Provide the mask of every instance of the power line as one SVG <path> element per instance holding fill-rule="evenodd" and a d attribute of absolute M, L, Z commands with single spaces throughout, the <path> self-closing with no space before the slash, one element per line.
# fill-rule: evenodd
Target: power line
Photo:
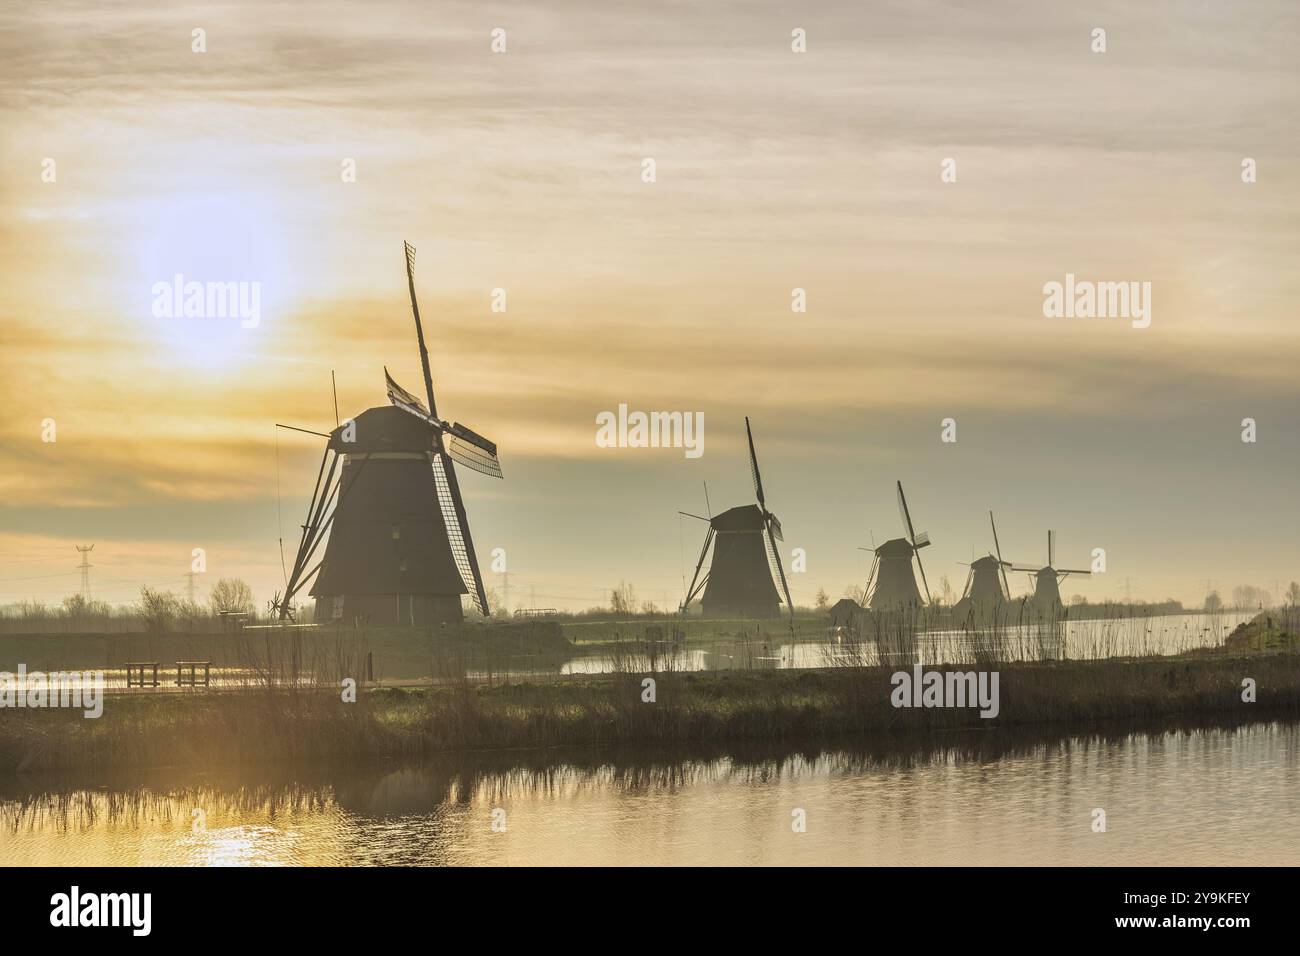
<path fill-rule="evenodd" d="M 0 583 L 34 580 L 38 580 L 61 577 L 71 576 L 79 572 L 73 571 L 60 572 L 49 574 L 21 577 L 0 579 Z"/>

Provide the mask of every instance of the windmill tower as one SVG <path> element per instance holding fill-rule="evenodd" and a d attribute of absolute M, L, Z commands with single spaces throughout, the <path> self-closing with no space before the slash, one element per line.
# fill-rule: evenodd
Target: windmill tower
<path fill-rule="evenodd" d="M 959 618 L 974 614 L 981 617 L 988 617 L 1004 611 L 1010 603 L 1010 592 L 1005 569 L 1014 566 L 1009 562 L 1002 559 L 993 512 L 989 514 L 996 555 L 989 554 L 972 562 L 962 597 L 953 607 L 953 614 Z"/>
<path fill-rule="evenodd" d="M 314 577 L 310 593 L 316 600 L 316 621 L 363 618 L 375 625 L 421 625 L 461 621 L 461 595 L 470 593 L 478 610 L 487 617 L 489 610 L 453 461 L 492 477 L 502 477 L 496 445 L 464 426 L 438 418 L 427 350 L 413 280 L 415 248 L 405 244 L 408 284 L 426 388 L 427 407 L 384 372 L 390 405 L 369 408 L 330 432 L 294 565 L 279 610 L 281 620 L 291 616 L 292 597 Z M 312 568 L 310 563 L 329 531 L 324 557 Z"/>
<path fill-rule="evenodd" d="M 783 539 L 780 522 L 767 508 L 748 417 L 746 423 L 751 470 L 757 504 L 738 506 L 706 519 L 709 525 L 687 596 L 679 608 L 683 613 L 700 593 L 703 616 L 714 618 L 738 617 L 768 619 L 778 617 L 781 600 L 773 579 L 779 580 L 793 627 L 793 606 L 776 542 Z M 711 545 L 713 549 L 709 570 L 700 575 Z"/>
<path fill-rule="evenodd" d="M 932 602 L 919 553 L 921 549 L 931 544 L 928 534 L 915 532 L 900 480 L 897 484 L 898 504 L 906 537 L 890 539 L 875 549 L 875 556 L 868 579 L 866 605 L 872 611 L 894 611 L 918 607 Z M 914 557 L 927 595 L 923 603 L 912 567 Z"/>
<path fill-rule="evenodd" d="M 1031 609 L 1039 613 L 1058 613 L 1063 604 L 1060 596 L 1059 581 L 1071 574 L 1090 574 L 1090 570 L 1064 569 L 1054 568 L 1054 553 L 1055 531 L 1048 530 L 1048 554 L 1047 565 L 1042 567 L 1012 565 L 1013 570 L 1032 573 L 1034 583 L 1034 593 L 1029 602 Z"/>

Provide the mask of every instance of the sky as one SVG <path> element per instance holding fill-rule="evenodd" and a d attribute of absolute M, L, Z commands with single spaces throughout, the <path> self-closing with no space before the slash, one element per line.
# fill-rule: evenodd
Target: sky
<path fill-rule="evenodd" d="M 1057 565 L 1084 566 L 1103 547 L 1107 573 L 1067 580 L 1064 594 L 1201 602 L 1206 590 L 1300 578 L 1297 280 L 1300 228 L 1295 4 L 995 2 L 975 6 L 945 3 L 661 3 L 636 11 L 605 3 L 433 3 L 11 4 L 0 10 L 0 467 L 0 601 L 57 601 L 79 588 L 77 545 L 92 545 L 91 596 L 129 603 L 143 584 L 184 593 L 194 547 L 207 555 L 198 598 L 220 577 L 244 577 L 262 602 L 283 585 L 279 538 L 291 554 L 321 454 L 319 439 L 274 428 L 276 421 L 325 432 L 335 425 L 331 370 L 343 418 L 384 402 L 383 366 L 410 391 L 422 391 L 400 242 L 418 247 L 417 281 L 441 412 L 498 442 L 506 478 L 462 477 L 479 555 L 504 548 L 512 606 L 589 608 L 624 580 L 661 607 L 678 604 L 704 531 L 679 511 L 751 502 L 743 416 L 751 416 L 768 502 L 807 569 L 789 576 L 796 604 L 865 584 L 870 545 L 901 534 L 893 483 L 902 480 L 919 529 L 930 532 L 926 576 L 960 591 L 969 560 L 990 550 L 989 509 L 1008 560 L 1042 562 L 1048 528 L 1057 530 Z M 706 450 L 597 447 L 596 416 L 626 403 L 632 410 L 703 412 Z M 1044 286 L 1069 274 L 1095 281 L 1150 282 L 1151 320 L 1044 317 Z M 188 279 L 258 283 L 258 319 L 155 315 L 155 285 Z M 807 311 L 792 312 L 792 289 L 805 289 Z M 1242 442 L 1244 418 L 1256 421 L 1256 442 Z"/>

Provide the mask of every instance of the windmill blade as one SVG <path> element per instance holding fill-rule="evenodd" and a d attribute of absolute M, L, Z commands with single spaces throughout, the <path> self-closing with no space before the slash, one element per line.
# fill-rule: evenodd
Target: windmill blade
<path fill-rule="evenodd" d="M 759 468 L 757 461 L 749 420 L 747 416 L 745 417 L 752 476 L 757 500 L 761 508 L 766 511 L 765 501 Z"/>
<path fill-rule="evenodd" d="M 476 446 L 453 437 L 447 447 L 447 454 L 455 461 L 479 473 L 495 478 L 502 479 L 503 475 L 499 460 L 494 455 L 490 455 L 484 452 Z"/>
<path fill-rule="evenodd" d="M 771 526 L 765 526 L 765 540 L 769 549 L 769 556 L 776 569 L 785 598 L 790 617 L 790 628 L 794 629 L 794 608 L 780 556 L 771 532 Z"/>
<path fill-rule="evenodd" d="M 473 596 L 476 606 L 482 614 L 488 615 L 486 596 L 483 591 L 477 568 L 465 528 L 460 517 L 462 509 L 456 505 L 460 489 L 452 484 L 454 474 L 453 467 L 443 454 L 433 456 L 432 467 L 434 472 L 437 501 L 442 515 L 454 561 L 467 592 Z"/>
<path fill-rule="evenodd" d="M 989 514 L 992 531 L 995 543 L 996 552 L 1004 588 L 1007 596 L 1010 597 L 1010 590 L 1005 569 L 1006 562 L 1003 562 L 993 513 L 990 509 Z"/>
<path fill-rule="evenodd" d="M 766 517 L 771 532 L 776 540 L 783 541 L 783 532 L 780 522 L 774 514 L 768 513 Z"/>
<path fill-rule="evenodd" d="M 454 466 L 444 449 L 442 429 L 446 426 L 438 418 L 429 358 L 420 315 L 414 282 L 415 247 L 404 241 L 405 262 L 412 310 L 426 388 L 427 412 L 435 425 L 433 465 L 438 501 L 442 511 L 458 569 L 468 591 L 473 594 L 476 605 L 485 618 L 490 616 L 490 609 L 479 569 Z"/>
<path fill-rule="evenodd" d="M 497 445 L 482 435 L 459 423 L 454 423 L 448 426 L 443 422 L 444 427 L 452 437 L 475 447 L 484 453 L 495 458 L 498 450 Z"/>
<path fill-rule="evenodd" d="M 1026 572 L 1031 574 L 1035 574 L 1039 571 L 1044 569 L 1039 567 L 1014 564 L 1010 564 L 1009 566 L 1013 571 L 1020 572 Z"/>
<path fill-rule="evenodd" d="M 387 395 L 391 404 L 408 412 L 426 422 L 436 426 L 441 424 L 431 416 L 427 408 L 413 395 L 397 384 L 385 366 L 384 371 Z"/>
<path fill-rule="evenodd" d="M 915 539 L 915 534 L 901 484 L 901 481 L 897 481 L 897 501 L 904 528 L 910 541 Z"/>
<path fill-rule="evenodd" d="M 913 546 L 914 550 L 929 546 L 931 542 L 928 533 L 923 532 L 919 533 L 915 531 L 900 480 L 897 484 L 897 496 L 900 513 L 909 540 Z"/>
<path fill-rule="evenodd" d="M 1055 532 L 1049 529 L 1048 534 L 1048 567 L 1054 566 L 1054 544 Z"/>
<path fill-rule="evenodd" d="M 915 551 L 914 556 L 921 574 L 926 593 L 927 605 L 933 603 L 933 600 L 928 589 L 928 585 L 920 556 L 919 551 Z"/>
<path fill-rule="evenodd" d="M 930 542 L 928 534 L 923 533 L 919 536 L 915 533 L 900 479 L 897 483 L 897 495 L 899 508 L 908 537 L 913 546 L 913 551 L 926 593 L 927 604 L 932 603 L 932 598 L 928 589 L 928 584 L 918 549 L 928 546 Z"/>
<path fill-rule="evenodd" d="M 1092 570 L 1067 569 L 1055 569 L 1058 575 L 1077 574 L 1090 575 Z"/>
<path fill-rule="evenodd" d="M 448 444 L 448 452 L 454 460 L 480 473 L 497 478 L 503 478 L 496 444 L 468 428 L 458 423 L 453 423 L 446 429 L 451 438 Z"/>
<path fill-rule="evenodd" d="M 684 516 L 689 517 L 709 523 L 711 522 L 711 519 L 700 516 L 682 511 L 678 511 L 678 514 Z"/>

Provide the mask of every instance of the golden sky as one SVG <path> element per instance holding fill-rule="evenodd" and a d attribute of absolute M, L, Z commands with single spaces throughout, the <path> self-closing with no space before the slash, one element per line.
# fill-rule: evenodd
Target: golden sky
<path fill-rule="evenodd" d="M 1060 565 L 1106 547 L 1110 573 L 1065 585 L 1066 593 L 1200 600 L 1208 578 L 1222 589 L 1300 577 L 1297 510 L 1297 200 L 1297 8 L 1293 5 L 1047 4 L 1026 1 L 979 4 L 662 3 L 634 12 L 612 4 L 291 3 L 9 5 L 0 15 L 0 360 L 0 600 L 57 599 L 77 587 L 75 544 L 95 543 L 94 594 L 129 601 L 142 583 L 182 590 L 192 547 L 206 548 L 210 576 L 241 575 L 264 600 L 281 582 L 278 526 L 291 538 L 310 492 L 320 445 L 272 426 L 333 427 L 332 369 L 344 417 L 384 401 L 382 366 L 417 393 L 421 377 L 402 273 L 401 240 L 412 241 L 441 411 L 500 443 L 506 481 L 463 480 L 478 551 L 506 548 L 514 603 L 585 608 L 624 578 L 650 600 L 675 605 L 701 536 L 676 510 L 701 511 L 706 480 L 714 510 L 751 500 L 742 416 L 751 415 L 770 504 L 809 566 L 790 581 L 797 602 L 863 582 L 865 545 L 900 533 L 891 487 L 900 478 L 934 547 L 924 553 L 932 585 L 989 548 L 987 510 L 996 511 L 1005 555 L 1037 562 L 1048 526 L 1057 529 Z M 1065 277 L 1152 283 L 1152 327 L 1138 331 L 1121 319 L 1044 319 L 1042 286 Z M 707 453 L 595 447 L 595 415 L 618 408 L 704 411 Z M 175 275 L 261 283 L 261 321 L 153 316 L 153 285 Z M 1240 442 L 1242 418 L 1258 420 L 1258 442 Z M 939 442 L 945 417 L 958 421 L 957 443 Z M 794 287 L 807 289 L 808 312 L 790 311 Z M 507 289 L 507 312 L 490 311 L 492 289 Z M 1090 51 L 1093 28 L 1107 29 L 1107 52 Z M 1240 181 L 1244 157 L 1257 161 L 1258 182 Z M 807 53 L 791 52 L 792 29 L 807 31 Z M 955 158 L 957 182 L 941 182 L 940 163 Z M 641 181 L 644 158 L 656 160 L 656 182 Z M 45 418 L 57 422 L 57 442 L 41 441 Z M 496 27 L 506 30 L 506 52 L 490 49 Z"/>

